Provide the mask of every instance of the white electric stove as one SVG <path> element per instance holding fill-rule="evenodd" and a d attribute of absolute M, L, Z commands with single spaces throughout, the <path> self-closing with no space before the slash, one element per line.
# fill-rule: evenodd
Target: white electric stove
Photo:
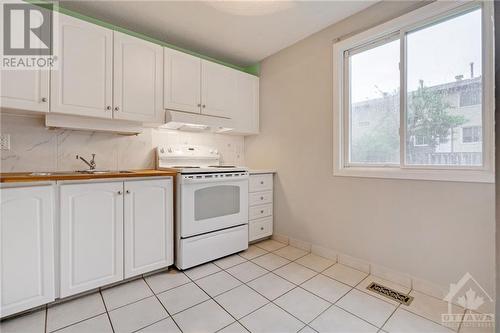
<path fill-rule="evenodd" d="M 180 269 L 186 269 L 248 248 L 248 172 L 246 168 L 228 165 L 220 165 L 220 154 L 216 149 L 202 146 L 177 145 L 157 148 L 157 169 L 174 169 L 178 171 L 176 193 L 176 266 Z"/>

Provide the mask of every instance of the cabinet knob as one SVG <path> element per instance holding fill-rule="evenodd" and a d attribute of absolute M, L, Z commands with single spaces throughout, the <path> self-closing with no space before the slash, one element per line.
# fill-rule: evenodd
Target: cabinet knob
<path fill-rule="evenodd" d="M 111 106 L 106 106 L 106 110 L 111 110 Z"/>
<path fill-rule="evenodd" d="M 41 101 L 45 103 L 46 101 L 47 103 L 47 98 L 46 97 L 42 97 L 41 100 Z"/>
<path fill-rule="evenodd" d="M 263 227 L 259 227 L 261 228 L 259 229 L 263 231 L 265 229 Z"/>
<path fill-rule="evenodd" d="M 202 108 L 206 108 L 206 105 L 204 104 L 203 103 Z"/>
<path fill-rule="evenodd" d="M 264 200 L 264 197 L 262 196 L 259 198 L 262 200 Z"/>
<path fill-rule="evenodd" d="M 260 213 L 263 214 L 264 212 L 264 210 L 261 210 Z"/>
<path fill-rule="evenodd" d="M 117 193 L 118 195 L 122 195 L 122 191 L 118 191 Z"/>
<path fill-rule="evenodd" d="M 114 111 L 119 111 L 119 107 L 117 105 L 114 109 Z"/>
<path fill-rule="evenodd" d="M 201 107 L 201 106 L 200 102 L 198 105 L 197 103 L 197 107 Z"/>
<path fill-rule="evenodd" d="M 128 190 L 126 190 L 126 194 L 130 194 L 130 191 Z"/>
<path fill-rule="evenodd" d="M 264 183 L 264 181 L 261 181 L 260 184 L 263 185 Z"/>

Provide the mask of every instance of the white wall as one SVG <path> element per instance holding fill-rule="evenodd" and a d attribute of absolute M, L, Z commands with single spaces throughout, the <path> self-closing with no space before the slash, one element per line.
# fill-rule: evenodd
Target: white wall
<path fill-rule="evenodd" d="M 260 98 L 260 135 L 245 138 L 245 158 L 249 167 L 277 169 L 275 197 L 275 232 L 336 250 L 352 256 L 421 278 L 445 290 L 468 270 L 493 296 L 495 263 L 494 184 L 489 184 L 334 177 L 332 173 L 332 44 L 334 39 L 372 26 L 400 15 L 423 4 L 399 1 L 380 3 L 337 24 L 331 26 L 264 60 L 261 65 Z"/>
<path fill-rule="evenodd" d="M 0 123 L 0 132 L 11 136 L 11 151 L 0 151 L 1 160 L 0 167 L 0 172 L 49 171 L 67 171 L 85 169 L 86 165 L 75 158 L 76 153 L 86 158 L 95 152 L 97 168 L 110 170 L 151 168 L 155 168 L 155 155 L 154 150 L 158 145 L 181 144 L 206 145 L 216 147 L 221 153 L 224 164 L 244 165 L 244 141 L 242 137 L 207 133 L 193 133 L 170 130 L 145 129 L 143 133 L 136 136 L 127 136 L 107 133 L 58 129 L 47 129 L 44 125 L 44 118 L 39 116 L 17 116 L 1 114 Z"/>

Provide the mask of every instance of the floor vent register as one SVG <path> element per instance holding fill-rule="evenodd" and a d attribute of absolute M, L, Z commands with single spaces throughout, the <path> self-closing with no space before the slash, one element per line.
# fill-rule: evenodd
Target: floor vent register
<path fill-rule="evenodd" d="M 413 300 L 413 297 L 403 293 L 397 291 L 374 282 L 372 282 L 367 288 L 367 289 L 372 291 L 385 297 L 400 303 L 404 305 L 410 305 Z"/>

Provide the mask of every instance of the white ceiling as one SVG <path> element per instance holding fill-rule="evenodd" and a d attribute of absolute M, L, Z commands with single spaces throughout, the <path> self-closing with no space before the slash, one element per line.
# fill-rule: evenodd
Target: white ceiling
<path fill-rule="evenodd" d="M 155 38 L 227 62 L 242 66 L 252 65 L 288 46 L 371 5 L 377 1 L 273 1 L 265 0 L 243 1 L 117 1 L 100 1 L 62 1 L 60 6 Z"/>

